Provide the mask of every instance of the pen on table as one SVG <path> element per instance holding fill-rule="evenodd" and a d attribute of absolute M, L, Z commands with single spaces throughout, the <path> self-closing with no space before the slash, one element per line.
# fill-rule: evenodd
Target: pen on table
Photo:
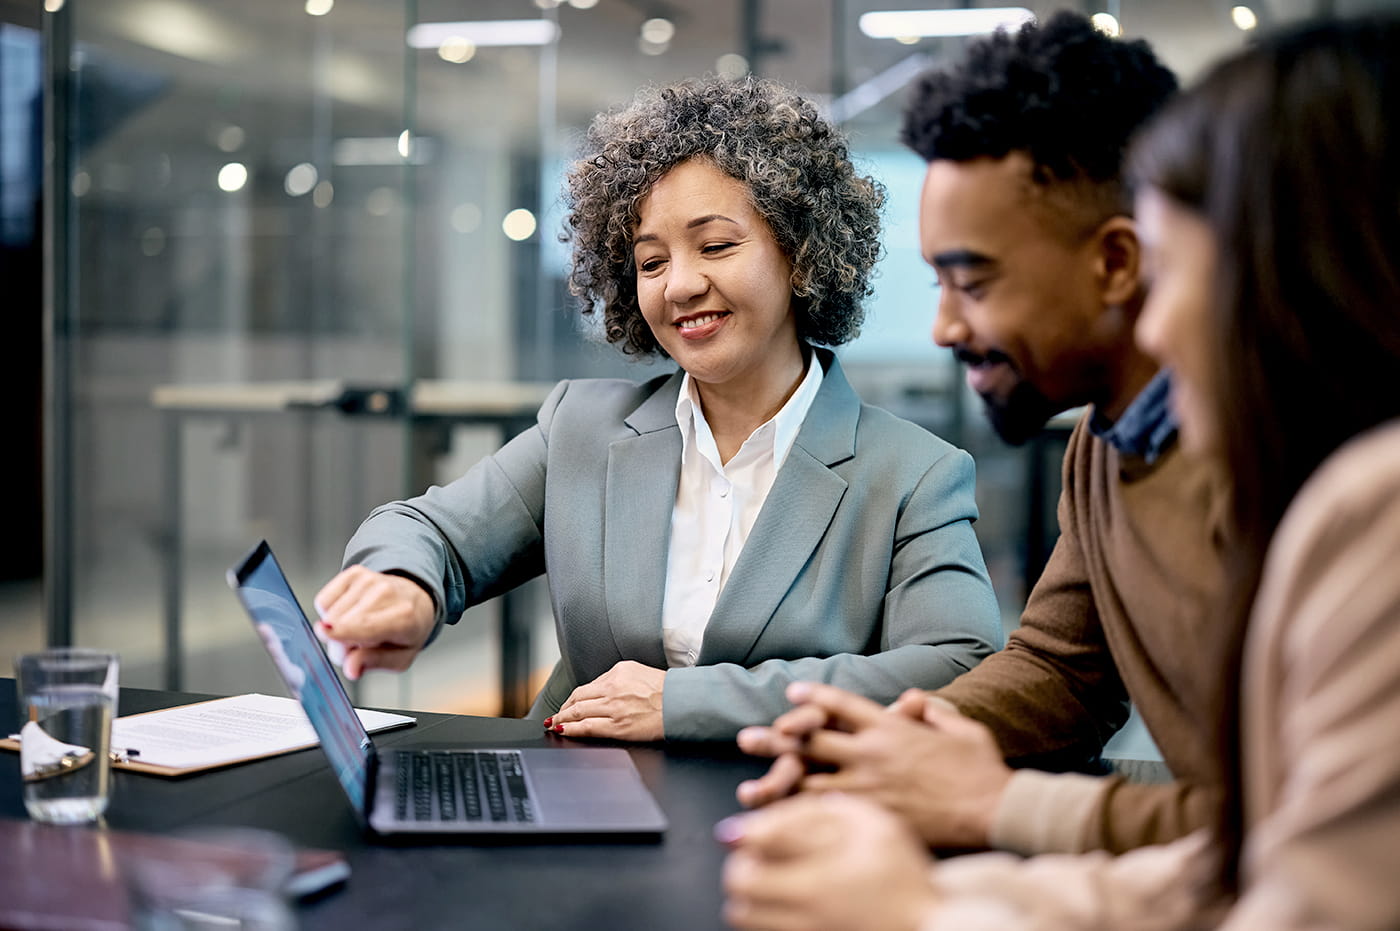
<path fill-rule="evenodd" d="M 113 762 L 127 762 L 134 758 L 138 758 L 141 754 L 138 748 L 115 748 L 109 751 L 109 756 Z M 8 735 L 7 739 L 18 742 L 22 742 L 22 735 L 18 733 L 12 733 Z"/>

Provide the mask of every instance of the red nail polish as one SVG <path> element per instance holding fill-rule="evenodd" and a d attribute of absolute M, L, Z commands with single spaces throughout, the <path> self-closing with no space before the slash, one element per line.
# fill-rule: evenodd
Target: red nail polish
<path fill-rule="evenodd" d="M 562 735 L 564 734 L 564 726 L 561 724 L 557 724 L 554 726 L 554 730 L 557 734 Z"/>
<path fill-rule="evenodd" d="M 552 717 L 544 719 L 543 725 L 546 729 L 550 729 L 553 725 L 553 721 Z"/>

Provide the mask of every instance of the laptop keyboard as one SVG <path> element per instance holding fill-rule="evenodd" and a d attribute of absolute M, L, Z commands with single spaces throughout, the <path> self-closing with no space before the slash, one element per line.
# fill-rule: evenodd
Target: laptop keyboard
<path fill-rule="evenodd" d="M 511 751 L 400 751 L 396 787 L 397 816 L 401 820 L 427 821 L 506 822 L 534 822 L 534 808 L 524 776 L 520 753 Z"/>

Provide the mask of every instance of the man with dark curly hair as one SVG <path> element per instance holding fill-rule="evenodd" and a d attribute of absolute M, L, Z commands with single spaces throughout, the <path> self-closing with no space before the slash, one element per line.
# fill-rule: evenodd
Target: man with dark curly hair
<path fill-rule="evenodd" d="M 911 819 L 931 845 L 994 846 L 1026 853 L 1130 848 L 1174 839 L 1210 822 L 1218 777 L 1209 733 L 1204 727 L 1223 582 L 1218 535 L 1224 504 L 1210 465 L 1179 455 L 1164 373 L 1134 344 L 1133 329 L 1144 299 L 1139 244 L 1120 167 L 1129 137 L 1173 94 L 1177 82 L 1143 42 L 1110 39 L 1079 16 L 1067 13 L 974 43 L 963 66 L 923 77 L 906 112 L 904 139 L 929 162 L 921 203 L 921 245 L 942 286 L 933 337 L 967 364 L 967 382 L 981 396 L 997 429 L 1011 442 L 1024 441 L 1060 410 L 1091 405 L 1071 436 L 1064 461 L 1059 541 L 1006 648 L 928 699 L 920 693 L 901 697 L 891 715 L 866 700 L 821 686 L 798 685 L 789 695 L 805 704 L 773 725 L 739 735 L 745 749 L 779 756 L 768 776 L 740 787 L 740 801 L 756 806 L 800 786 L 867 794 Z M 1133 700 L 1177 781 L 1163 785 L 1130 784 L 1121 779 L 1034 770 L 1083 767 L 1124 722 Z M 804 759 L 838 769 L 804 776 Z"/>
<path fill-rule="evenodd" d="M 643 91 L 629 107 L 597 118 L 567 176 L 567 239 L 574 246 L 570 283 L 588 315 L 601 315 L 603 336 L 629 354 L 667 356 L 680 370 L 648 381 L 563 381 L 546 400 L 533 427 L 447 486 L 375 510 L 347 546 L 346 566 L 317 596 L 323 633 L 348 648 L 343 667 L 351 679 L 370 667 L 403 669 L 441 627 L 471 605 L 547 570 L 561 658 L 530 714 L 567 737 L 731 739 L 742 726 L 766 722 L 788 707 L 783 689 L 795 680 L 818 679 L 888 702 L 906 688 L 944 685 L 993 650 L 1001 635 L 997 607 L 971 523 L 976 517 L 971 457 L 918 427 L 860 402 L 829 349 L 856 336 L 879 243 L 880 186 L 855 171 L 843 140 L 807 100 L 771 82 L 714 78 Z"/>

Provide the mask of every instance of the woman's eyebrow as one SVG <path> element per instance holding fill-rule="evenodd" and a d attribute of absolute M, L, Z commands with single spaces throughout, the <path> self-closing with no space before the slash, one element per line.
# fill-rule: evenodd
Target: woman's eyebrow
<path fill-rule="evenodd" d="M 739 222 L 723 214 L 714 213 L 698 217 L 687 222 L 686 229 L 693 229 L 717 221 L 728 222 L 737 226 Z M 633 240 L 634 246 L 638 244 L 658 240 L 658 235 L 650 233 L 636 235 Z"/>

